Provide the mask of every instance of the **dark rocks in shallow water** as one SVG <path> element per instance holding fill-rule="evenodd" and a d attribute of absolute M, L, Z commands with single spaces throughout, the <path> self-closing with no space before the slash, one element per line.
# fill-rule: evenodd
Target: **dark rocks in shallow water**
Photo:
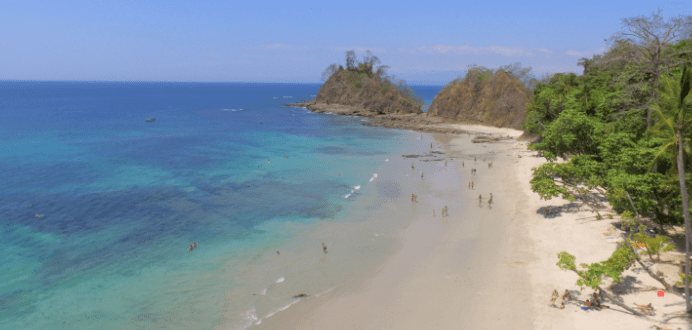
<path fill-rule="evenodd" d="M 300 293 L 302 294 L 299 294 L 295 296 L 293 296 L 293 298 L 297 298 L 308 297 L 308 295 L 306 294 Z"/>
<path fill-rule="evenodd" d="M 154 117 L 149 117 L 144 120 L 147 122 L 153 122 L 157 119 Z"/>

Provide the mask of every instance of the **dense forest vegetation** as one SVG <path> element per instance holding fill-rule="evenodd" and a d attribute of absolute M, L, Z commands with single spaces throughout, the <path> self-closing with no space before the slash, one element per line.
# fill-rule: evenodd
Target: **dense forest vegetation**
<path fill-rule="evenodd" d="M 690 91 L 692 79 L 692 16 L 663 19 L 660 10 L 652 15 L 622 19 L 623 29 L 609 39 L 610 47 L 605 53 L 578 60 L 584 71 L 582 76 L 571 73 L 554 74 L 547 82 L 537 84 L 527 110 L 527 119 L 524 124 L 525 129 L 540 136 L 539 142 L 531 144 L 530 148 L 541 152 L 549 162 L 534 170 L 532 189 L 546 199 L 559 196 L 572 200 L 576 197 L 592 206 L 598 203 L 596 193 L 601 192 L 619 213 L 631 221 L 631 229 L 642 231 L 640 219 L 644 217 L 656 222 L 658 231 L 665 233 L 665 225 L 686 225 L 685 245 L 689 252 L 690 234 L 688 188 L 692 180 L 692 143 L 692 98 Z M 625 257 L 624 249 L 618 249 L 620 263 L 601 263 L 596 267 L 588 266 L 589 272 L 619 274 L 627 263 L 634 260 L 634 256 Z M 573 260 L 563 254 L 561 268 L 576 270 Z M 686 273 L 690 272 L 688 251 Z M 596 288 L 599 283 L 585 281 Z M 562 157 L 566 162 L 552 162 Z M 687 313 L 692 311 L 688 300 Z"/>

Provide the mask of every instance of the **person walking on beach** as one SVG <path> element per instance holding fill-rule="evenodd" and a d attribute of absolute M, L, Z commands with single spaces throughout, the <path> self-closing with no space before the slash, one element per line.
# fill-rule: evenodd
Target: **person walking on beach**
<path fill-rule="evenodd" d="M 482 196 L 480 193 L 478 198 L 479 202 L 479 207 L 483 206 L 482 205 Z"/>
<path fill-rule="evenodd" d="M 468 188 L 470 191 L 471 187 L 471 182 L 468 182 Z"/>
<path fill-rule="evenodd" d="M 462 161 L 462 167 L 466 167 L 464 165 L 464 161 Z"/>
<path fill-rule="evenodd" d="M 433 217 L 436 216 L 435 209 L 433 209 Z"/>
<path fill-rule="evenodd" d="M 422 170 L 421 172 L 421 178 L 425 177 L 424 176 L 424 174 Z"/>
<path fill-rule="evenodd" d="M 444 165 L 445 166 L 447 166 L 447 160 L 445 160 Z"/>
<path fill-rule="evenodd" d="M 414 163 L 412 163 L 411 167 L 412 171 L 415 167 L 414 168 Z"/>
<path fill-rule="evenodd" d="M 326 247 L 325 243 L 322 242 L 323 250 L 324 253 L 327 253 L 327 245 Z"/>
<path fill-rule="evenodd" d="M 490 193 L 490 197 L 488 201 L 488 209 L 491 209 L 491 206 L 493 199 L 492 193 Z"/>
<path fill-rule="evenodd" d="M 474 183 L 475 182 L 471 181 L 471 189 L 474 190 Z"/>

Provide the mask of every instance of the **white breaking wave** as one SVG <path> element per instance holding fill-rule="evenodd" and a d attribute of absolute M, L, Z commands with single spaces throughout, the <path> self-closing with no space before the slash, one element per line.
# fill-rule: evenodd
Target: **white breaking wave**
<path fill-rule="evenodd" d="M 257 321 L 262 321 L 260 320 L 259 320 L 256 314 L 256 310 L 253 306 L 251 309 L 243 313 L 241 313 L 241 317 L 243 321 L 243 323 L 235 328 L 237 330 L 243 330 L 247 329 L 251 326 Z"/>

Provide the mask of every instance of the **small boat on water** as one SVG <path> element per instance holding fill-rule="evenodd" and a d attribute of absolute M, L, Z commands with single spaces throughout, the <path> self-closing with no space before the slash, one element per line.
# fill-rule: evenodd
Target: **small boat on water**
<path fill-rule="evenodd" d="M 149 117 L 144 120 L 147 122 L 153 122 L 157 119 L 154 117 Z"/>

